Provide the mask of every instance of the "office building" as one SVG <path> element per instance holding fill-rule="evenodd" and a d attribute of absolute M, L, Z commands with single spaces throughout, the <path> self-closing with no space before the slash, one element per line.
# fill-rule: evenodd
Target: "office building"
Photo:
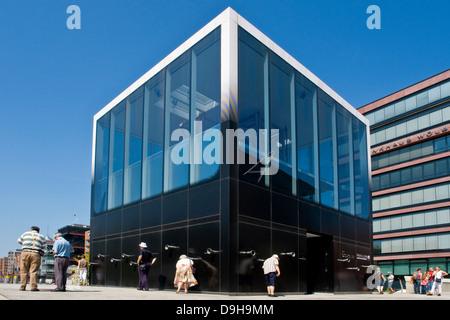
<path fill-rule="evenodd" d="M 410 86 L 358 109 L 370 121 L 371 143 L 374 259 L 384 272 L 391 271 L 397 275 L 411 275 L 419 266 L 423 270 L 439 265 L 443 270 L 449 270 L 450 254 L 450 95 L 450 69 L 439 74 Z"/>

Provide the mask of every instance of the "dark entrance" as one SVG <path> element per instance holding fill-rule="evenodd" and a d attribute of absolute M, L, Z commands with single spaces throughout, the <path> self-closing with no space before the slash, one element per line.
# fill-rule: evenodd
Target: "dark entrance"
<path fill-rule="evenodd" d="M 333 244 L 332 237 L 330 236 L 307 233 L 307 293 L 322 292 L 333 292 Z"/>

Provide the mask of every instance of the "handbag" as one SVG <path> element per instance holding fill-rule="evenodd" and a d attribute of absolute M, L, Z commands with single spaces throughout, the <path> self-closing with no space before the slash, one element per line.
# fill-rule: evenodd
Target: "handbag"
<path fill-rule="evenodd" d="M 139 268 L 143 271 L 147 270 L 148 268 L 148 267 L 147 263 L 143 263 L 139 265 Z"/>

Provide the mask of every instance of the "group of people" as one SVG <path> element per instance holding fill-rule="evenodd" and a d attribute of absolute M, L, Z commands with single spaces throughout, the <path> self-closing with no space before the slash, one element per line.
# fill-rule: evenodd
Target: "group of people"
<path fill-rule="evenodd" d="M 17 242 L 22 246 L 22 250 L 20 260 L 20 290 L 25 292 L 28 280 L 28 272 L 30 275 L 30 283 L 31 291 L 39 291 L 37 283 L 37 277 L 41 262 L 41 258 L 45 253 L 47 244 L 45 238 L 40 232 L 40 228 L 36 226 L 32 226 L 29 231 L 25 232 L 18 238 Z M 58 232 L 54 236 L 55 240 L 53 245 L 52 252 L 55 258 L 54 269 L 56 288 L 52 291 L 61 292 L 66 291 L 67 274 L 67 270 L 69 266 L 70 253 L 74 251 L 73 247 L 67 240 L 63 238 L 62 234 Z"/>
<path fill-rule="evenodd" d="M 177 289 L 176 293 L 178 294 L 183 286 L 185 294 L 187 294 L 189 288 L 198 284 L 198 283 L 194 276 L 193 268 L 194 262 L 190 258 L 183 254 L 179 258 L 176 264 L 176 270 L 174 280 L 174 285 Z M 150 267 L 155 263 L 156 259 L 152 253 L 152 252 L 147 249 L 147 245 L 144 241 L 139 244 L 139 254 L 137 262 L 139 277 L 139 285 L 137 289 L 149 291 L 148 278 Z M 275 254 L 264 261 L 263 267 L 265 282 L 267 287 L 268 297 L 275 297 L 275 284 L 276 278 L 280 276 L 281 274 L 279 266 L 279 256 Z"/>
<path fill-rule="evenodd" d="M 414 286 L 414 293 L 418 294 L 435 295 L 440 296 L 442 292 L 442 285 L 444 276 L 448 275 L 448 273 L 440 269 L 440 267 L 436 265 L 435 269 L 431 266 L 428 271 L 422 272 L 422 268 L 419 268 L 413 273 L 411 278 L 411 282 Z M 384 290 L 384 285 L 387 280 L 388 284 L 388 288 L 390 293 L 394 292 L 393 286 L 394 278 L 393 274 L 389 271 L 388 273 L 387 279 L 380 270 L 380 268 L 377 268 L 377 272 L 379 276 L 379 283 L 377 287 L 378 293 L 382 294 Z"/>
<path fill-rule="evenodd" d="M 444 275 L 445 276 L 449 274 L 444 271 L 438 266 L 436 266 L 434 271 L 432 267 L 427 270 L 423 273 L 421 268 L 418 268 L 412 275 L 411 281 L 414 286 L 414 294 L 424 294 L 431 295 L 436 294 L 440 296 L 442 292 L 442 284 Z"/>

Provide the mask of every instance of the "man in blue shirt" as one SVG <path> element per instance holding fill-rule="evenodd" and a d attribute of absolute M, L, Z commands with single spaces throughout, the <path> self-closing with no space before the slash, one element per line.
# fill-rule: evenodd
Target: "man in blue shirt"
<path fill-rule="evenodd" d="M 67 271 L 69 264 L 70 253 L 74 251 L 73 247 L 68 241 L 63 238 L 61 233 L 57 233 L 53 236 L 56 240 L 53 246 L 53 253 L 55 257 L 54 270 L 55 275 L 56 287 L 55 291 L 63 292 L 66 291 Z"/>

